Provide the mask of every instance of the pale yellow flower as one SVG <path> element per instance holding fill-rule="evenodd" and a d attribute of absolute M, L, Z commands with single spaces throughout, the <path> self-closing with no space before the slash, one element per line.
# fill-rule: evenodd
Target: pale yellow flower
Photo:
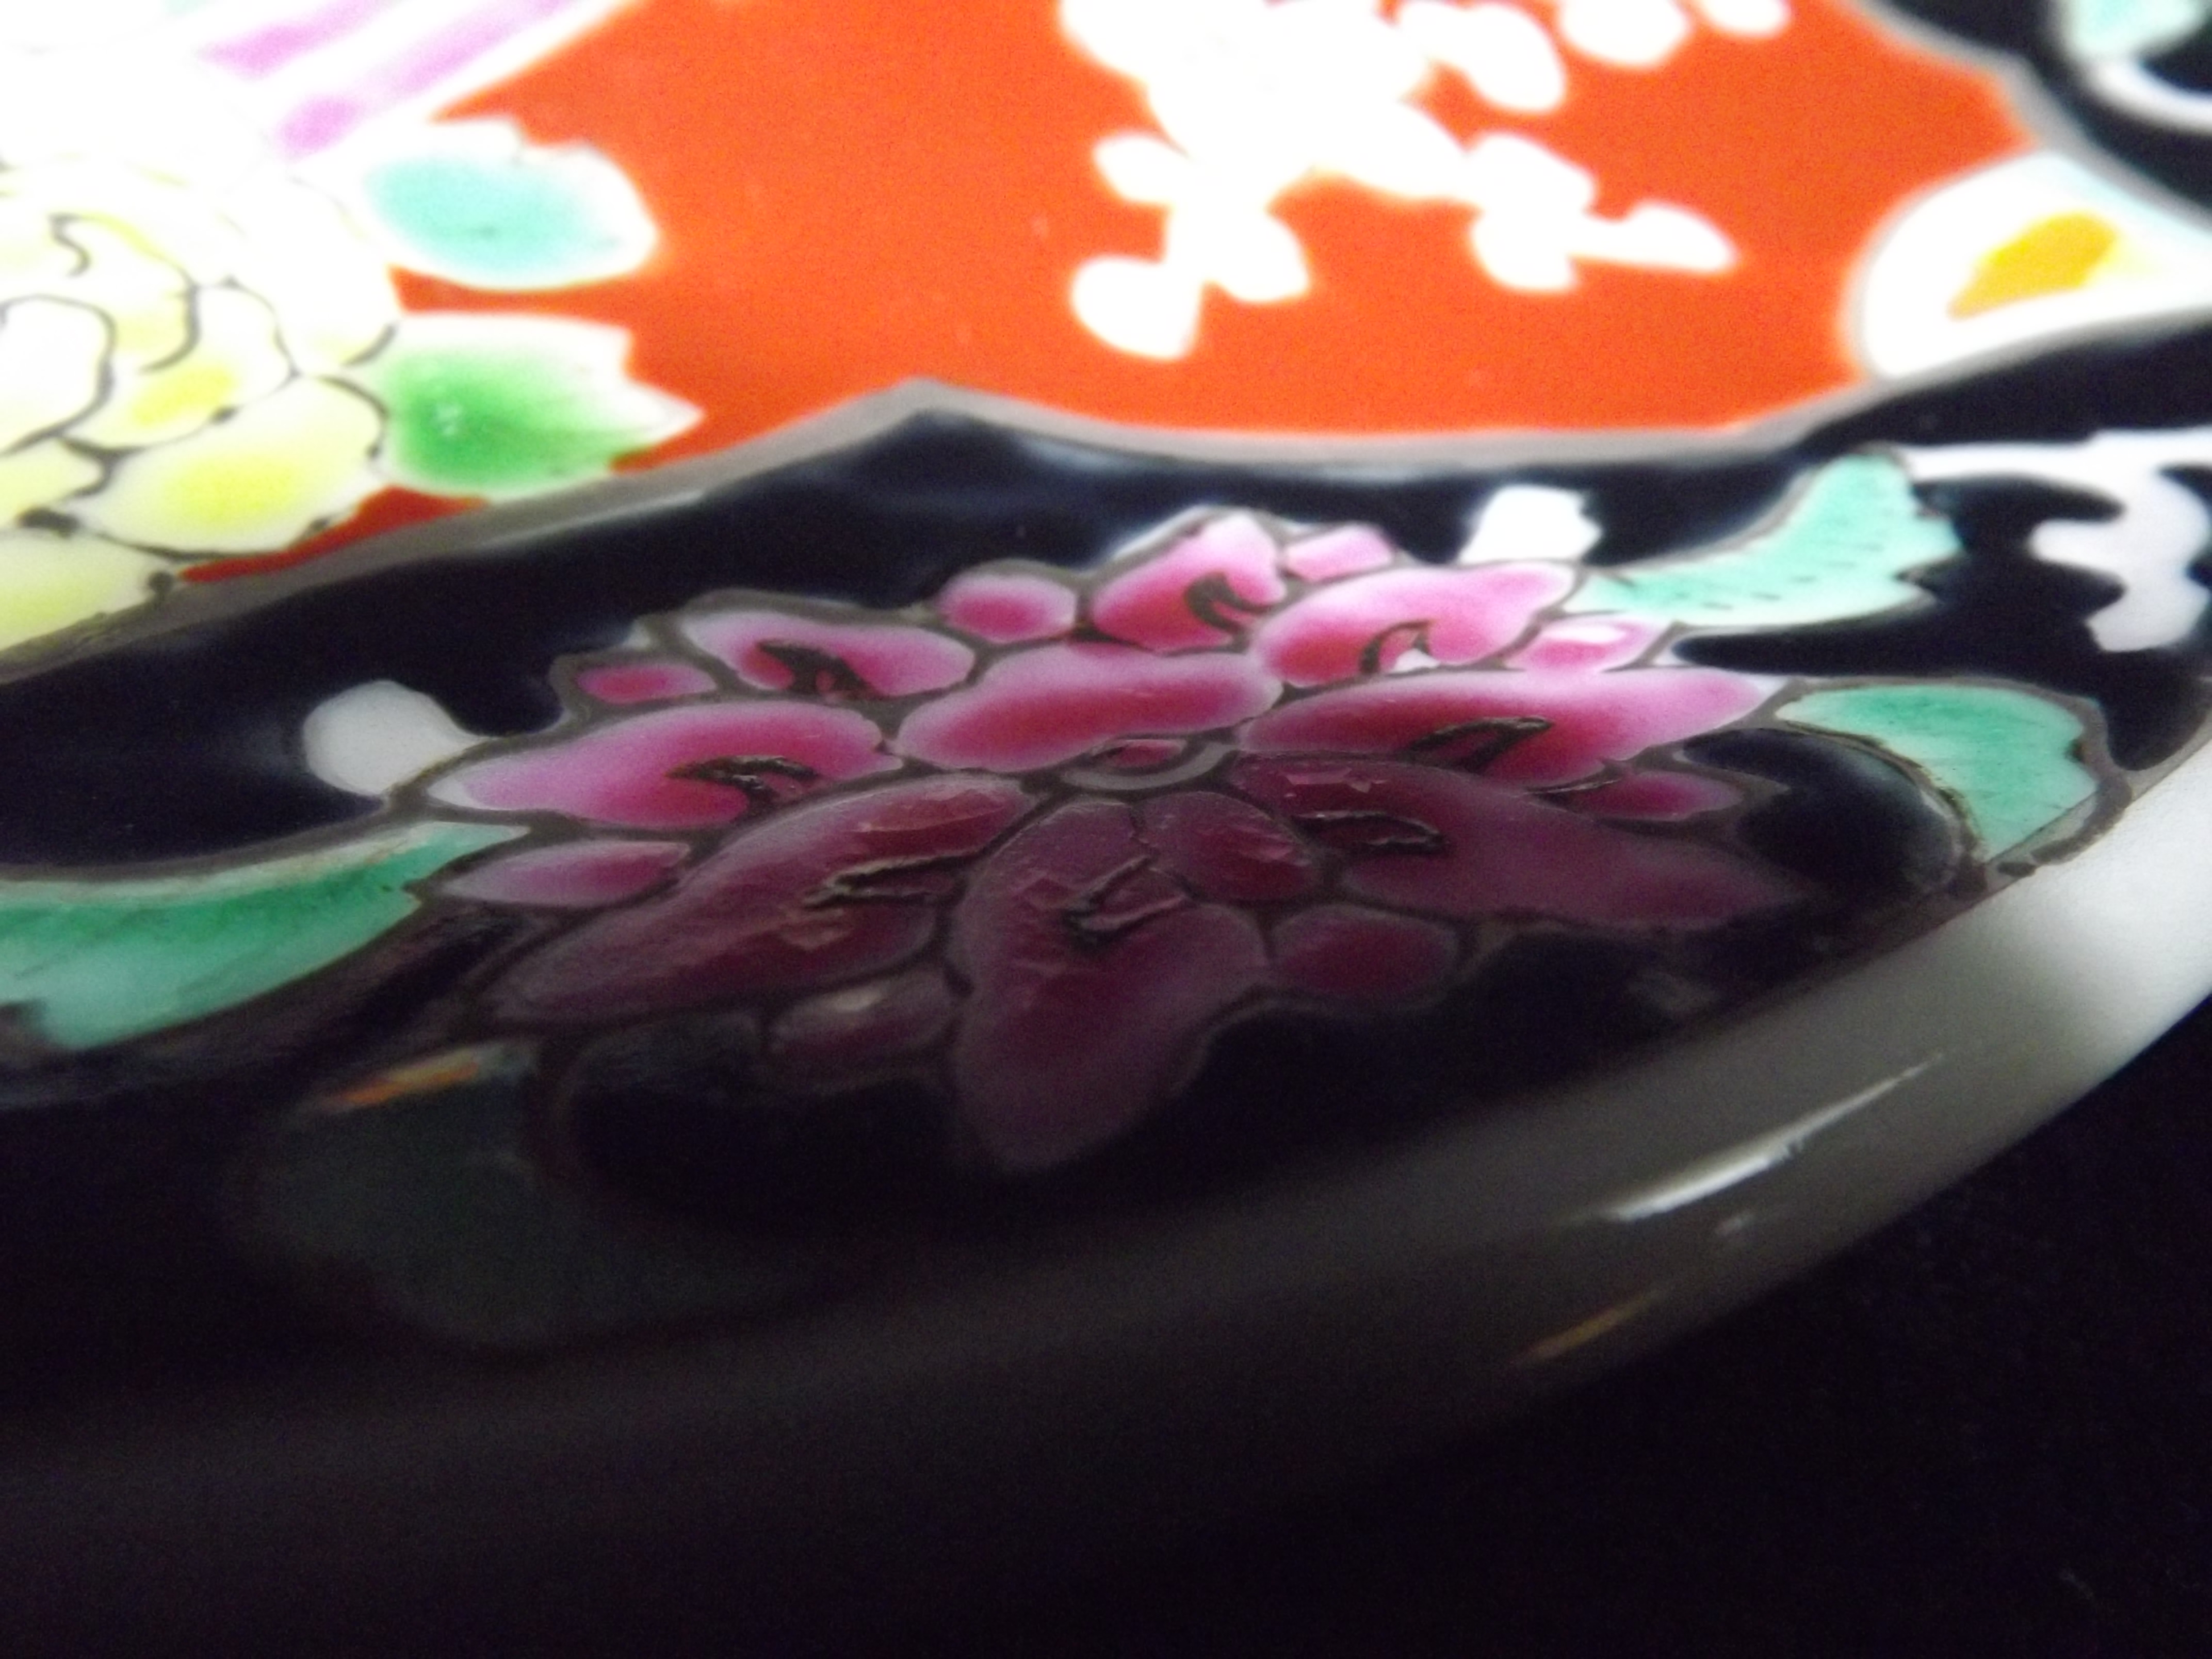
<path fill-rule="evenodd" d="M 561 487 L 593 477 L 690 424 L 696 410 L 628 377 L 626 333 L 573 319 L 404 315 L 392 283 L 392 263 L 534 289 L 605 278 L 642 262 L 654 238 L 642 203 L 611 161 L 574 146 L 541 151 L 510 124 L 477 121 L 392 135 L 342 165 L 292 172 L 217 77 L 159 50 L 60 50 L 100 34 L 43 22 L 21 41 L 0 20 L 0 650 L 140 601 L 186 562 L 282 550 L 340 522 L 394 483 L 452 497 L 493 499 Z M 495 213 L 523 214 L 556 185 L 576 198 L 551 239 L 477 271 L 484 245 L 437 216 L 386 222 L 366 179 L 380 167 L 404 178 L 428 167 L 468 173 Z M 91 0 L 122 21 L 140 18 L 131 0 Z"/>
<path fill-rule="evenodd" d="M 327 197 L 272 172 L 207 187 L 97 156 L 64 155 L 0 169 L 0 524 L 17 526 L 0 557 L 0 647 L 131 601 L 164 560 L 276 550 L 343 516 L 386 483 L 375 465 L 383 420 L 374 401 L 338 377 L 387 337 L 400 315 L 386 264 Z M 83 570 L 68 573 L 69 549 L 82 550 Z"/>

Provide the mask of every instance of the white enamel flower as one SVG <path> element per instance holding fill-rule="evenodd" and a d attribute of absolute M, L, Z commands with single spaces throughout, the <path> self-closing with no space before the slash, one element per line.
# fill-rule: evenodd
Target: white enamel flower
<path fill-rule="evenodd" d="M 1504 289 L 1553 293 L 1575 287 L 1581 263 L 1599 262 L 1703 275 L 1729 270 L 1736 257 L 1726 234 L 1690 207 L 1642 202 L 1618 218 L 1599 214 L 1594 174 L 1516 131 L 1485 131 L 1464 144 L 1415 101 L 1438 74 L 1455 76 L 1504 118 L 1557 110 L 1571 95 L 1570 58 L 1578 57 L 1619 70 L 1655 70 L 1680 51 L 1698 22 L 1723 33 L 1760 39 L 1788 26 L 1786 0 L 1562 0 L 1536 12 L 1498 0 L 1410 0 L 1388 16 L 1379 0 L 1061 0 L 1061 25 L 1079 48 L 1141 88 L 1158 131 L 1109 135 L 1094 152 L 1102 178 L 1123 199 L 1164 210 L 1163 246 L 1158 258 L 1102 255 L 1079 269 L 1070 297 L 1078 319 L 1099 339 L 1127 354 L 1171 362 L 1195 349 L 1203 295 L 1212 288 L 1248 305 L 1294 301 L 1311 284 L 1304 247 L 1273 209 L 1284 194 L 1310 180 L 1337 180 L 1407 202 L 1450 203 L 1471 210 L 1469 249 L 1483 274 Z"/>

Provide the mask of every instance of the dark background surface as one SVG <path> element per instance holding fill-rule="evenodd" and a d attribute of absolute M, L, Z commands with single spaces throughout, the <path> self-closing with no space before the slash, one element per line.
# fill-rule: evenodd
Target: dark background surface
<path fill-rule="evenodd" d="M 1704 1334 L 1522 1419 L 1384 1471 L 1356 1487 L 1110 1562 L 1084 1582 L 1036 1585 L 969 1617 L 888 1630 L 870 1653 L 1014 1656 L 1805 1655 L 1996 1654 L 2071 1658 L 2212 1654 L 2212 1005 L 2207 1005 L 2107 1085 L 1988 1168 L 1843 1257 Z"/>
<path fill-rule="evenodd" d="M 775 1610 L 726 1604 L 654 1559 L 614 1563 L 612 1595 L 543 1586 L 552 1621 L 459 1583 L 390 1583 L 388 1604 L 345 1631 L 259 1643 L 253 1608 L 232 1606 L 219 1647 L 191 1639 L 131 1652 L 389 1659 L 416 1655 L 831 1656 L 842 1659 L 1148 1659 L 1219 1655 L 1293 1659 L 1498 1656 L 1573 1659 L 1829 1659 L 1987 1654 L 2040 1659 L 2212 1656 L 2212 1003 L 2207 1003 L 2114 1079 L 1981 1171 L 1838 1259 L 1675 1346 L 1456 1444 L 1419 1450 L 1349 1486 L 1159 1539 L 1055 1572 L 943 1582 L 924 1604 L 854 1607 L 866 1638 L 763 1637 Z"/>
<path fill-rule="evenodd" d="M 1832 1262 L 1673 1348 L 1459 1444 L 1416 1452 L 1351 1486 L 1152 1542 L 1054 1575 L 944 1583 L 932 1606 L 869 1607 L 865 1642 L 762 1638 L 762 1613 L 670 1594 L 655 1561 L 623 1563 L 629 1589 L 525 1635 L 459 1585 L 438 1592 L 395 1583 L 391 1623 L 336 1647 L 286 1644 L 304 1659 L 374 1659 L 452 1652 L 651 1656 L 823 1653 L 848 1659 L 1159 1659 L 1182 1655 L 1351 1659 L 1370 1656 L 1894 1659 L 1923 1654 L 2086 1659 L 2212 1656 L 2212 1003 L 2107 1085 L 1981 1172 Z"/>

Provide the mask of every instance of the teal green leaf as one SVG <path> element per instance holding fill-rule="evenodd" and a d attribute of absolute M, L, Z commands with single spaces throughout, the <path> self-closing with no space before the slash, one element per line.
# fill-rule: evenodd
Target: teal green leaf
<path fill-rule="evenodd" d="M 1957 802 L 1986 857 L 2001 854 L 2060 819 L 2095 794 L 2098 781 L 2075 757 L 2085 732 L 2078 718 L 2061 706 L 2028 692 L 1977 685 L 1893 684 L 1824 690 L 1797 699 L 1780 710 L 1781 718 L 1796 724 L 1859 738 L 1913 763 Z"/>
<path fill-rule="evenodd" d="M 1774 526 L 1734 546 L 1697 550 L 1591 575 L 1567 607 L 1578 612 L 1626 612 L 1697 627 L 1773 628 L 1796 626 L 1878 614 L 1926 596 L 1902 576 L 1957 554 L 1960 548 L 1949 522 L 1923 509 L 1901 468 L 1885 456 L 1865 454 L 1838 459 L 1819 470 Z"/>
<path fill-rule="evenodd" d="M 434 494 L 503 497 L 532 494 L 601 476 L 617 459 L 646 449 L 692 424 L 698 414 L 690 405 L 630 379 L 625 368 L 630 337 L 621 329 L 547 317 L 418 313 L 404 318 L 387 347 L 355 375 L 387 408 L 391 425 L 380 465 L 394 482 Z"/>
<path fill-rule="evenodd" d="M 388 931 L 419 907 L 406 888 L 455 860 L 520 833 L 512 828 L 433 823 L 383 831 L 330 848 L 207 872 L 138 878 L 0 880 L 0 1004 L 23 1007 L 40 1036 L 65 1048 L 86 1048 L 144 1035 L 233 1007 L 334 963 Z"/>
<path fill-rule="evenodd" d="M 2076 56 L 2091 60 L 2144 57 L 2181 42 L 2212 18 L 2212 0 L 2061 0 L 2058 16 L 2067 45 Z"/>
<path fill-rule="evenodd" d="M 499 291 L 542 291 L 599 282 L 636 270 L 650 254 L 657 239 L 654 226 L 635 189 L 615 162 L 585 145 L 548 147 L 529 144 L 512 122 L 481 120 L 410 128 L 400 148 L 387 149 L 361 177 L 358 186 L 366 218 L 396 264 L 478 289 Z"/>

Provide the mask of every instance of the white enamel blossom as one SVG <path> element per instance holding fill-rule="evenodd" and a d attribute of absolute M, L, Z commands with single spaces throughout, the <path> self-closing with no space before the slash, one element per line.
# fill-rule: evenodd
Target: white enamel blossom
<path fill-rule="evenodd" d="M 1520 132 L 1486 131 L 1464 144 L 1414 101 L 1438 73 L 1455 76 L 1502 117 L 1539 115 L 1560 107 L 1571 94 L 1568 58 L 1576 55 L 1619 69 L 1651 70 L 1672 58 L 1700 21 L 1720 33 L 1762 38 L 1788 25 L 1785 0 L 1695 0 L 1694 15 L 1676 0 L 1562 0 L 1538 12 L 1498 0 L 1411 0 L 1389 16 L 1379 0 L 1061 0 L 1061 25 L 1082 51 L 1142 88 L 1158 131 L 1109 135 L 1095 151 L 1101 176 L 1122 199 L 1164 210 L 1164 245 L 1157 258 L 1103 255 L 1080 267 L 1070 297 L 1079 319 L 1104 343 L 1131 355 L 1174 361 L 1195 348 L 1203 296 L 1210 288 L 1249 305 L 1292 301 L 1310 289 L 1305 250 L 1273 209 L 1284 194 L 1309 180 L 1335 179 L 1407 202 L 1459 204 L 1473 211 L 1469 247 L 1484 274 L 1503 287 L 1540 293 L 1571 289 L 1584 261 L 1709 275 L 1731 267 L 1735 253 L 1725 234 L 1690 207 L 1641 202 L 1617 219 L 1596 212 L 1596 178 Z"/>

